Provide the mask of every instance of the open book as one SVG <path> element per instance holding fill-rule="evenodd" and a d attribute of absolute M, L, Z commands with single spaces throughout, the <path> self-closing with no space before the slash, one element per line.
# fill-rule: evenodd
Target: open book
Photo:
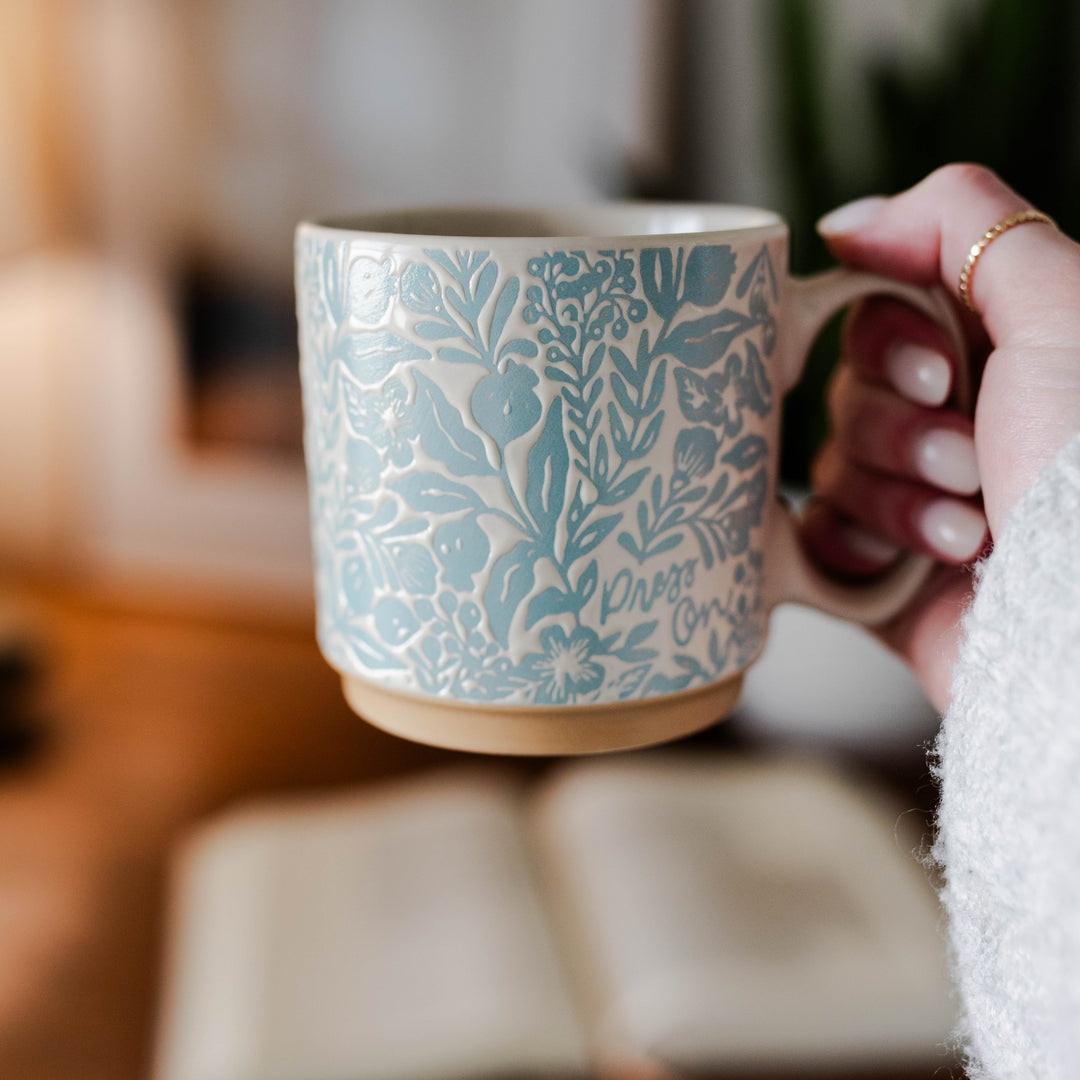
<path fill-rule="evenodd" d="M 820 764 L 653 752 L 556 766 L 538 782 L 483 768 L 450 769 L 352 794 L 246 808 L 215 821 L 191 840 L 178 868 L 156 1080 L 434 1080 L 530 1076 L 843 1075 L 850 1069 L 941 1066 L 952 1020 L 936 901 L 898 826 L 898 810 Z"/>

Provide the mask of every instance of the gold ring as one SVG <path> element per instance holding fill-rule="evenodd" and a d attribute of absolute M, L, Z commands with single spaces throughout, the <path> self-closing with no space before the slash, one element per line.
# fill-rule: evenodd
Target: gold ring
<path fill-rule="evenodd" d="M 1027 223 L 1044 223 L 1056 228 L 1056 223 L 1046 214 L 1037 210 L 1029 209 L 1004 218 L 987 231 L 970 249 L 959 276 L 959 298 L 970 311 L 978 313 L 971 296 L 971 281 L 978 260 L 990 243 L 1007 231 L 1016 226 Z"/>

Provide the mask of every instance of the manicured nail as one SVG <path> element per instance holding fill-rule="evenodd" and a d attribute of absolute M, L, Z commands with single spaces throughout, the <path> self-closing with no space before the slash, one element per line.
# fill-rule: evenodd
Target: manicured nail
<path fill-rule="evenodd" d="M 980 483 L 974 440 L 966 434 L 949 428 L 937 428 L 924 432 L 913 445 L 914 466 L 919 476 L 931 484 L 959 494 L 972 495 L 979 491 Z"/>
<path fill-rule="evenodd" d="M 884 565 L 894 560 L 900 552 L 899 547 L 858 525 L 844 525 L 841 529 L 841 541 L 856 555 L 872 563 Z"/>
<path fill-rule="evenodd" d="M 973 559 L 982 546 L 986 533 L 986 521 L 982 513 L 976 509 L 963 503 L 949 499 L 940 499 L 929 504 L 923 511 L 919 524 L 921 533 L 926 543 L 943 557 L 954 562 L 964 562 Z"/>
<path fill-rule="evenodd" d="M 846 204 L 826 214 L 817 222 L 816 227 L 819 233 L 826 237 L 845 234 L 857 231 L 871 223 L 879 214 L 889 199 L 882 196 L 869 196 Z"/>
<path fill-rule="evenodd" d="M 896 342 L 888 348 L 885 358 L 885 369 L 887 377 L 896 390 L 906 398 L 916 403 L 931 406 L 941 405 L 947 398 L 951 384 L 951 366 L 946 357 L 931 348 L 911 342 Z"/>

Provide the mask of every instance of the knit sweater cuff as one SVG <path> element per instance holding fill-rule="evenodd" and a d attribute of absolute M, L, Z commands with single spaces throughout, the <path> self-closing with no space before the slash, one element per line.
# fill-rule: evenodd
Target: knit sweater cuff
<path fill-rule="evenodd" d="M 953 699 L 937 743 L 942 796 L 936 856 L 947 872 L 943 891 L 971 1077 L 1052 1079 L 1074 1075 L 1080 1056 L 1080 783 L 1080 435 L 1060 452 L 1013 509 L 990 555 L 978 569 L 976 596 L 964 620 L 964 637 L 953 679 Z"/>

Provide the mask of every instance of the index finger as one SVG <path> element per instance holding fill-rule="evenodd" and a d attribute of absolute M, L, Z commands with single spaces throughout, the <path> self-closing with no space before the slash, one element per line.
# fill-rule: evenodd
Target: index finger
<path fill-rule="evenodd" d="M 848 264 L 922 285 L 943 285 L 957 298 L 959 275 L 972 246 L 998 222 L 1031 206 L 991 171 L 980 166 L 964 164 L 944 166 L 913 187 L 893 198 L 861 200 L 824 217 L 818 227 L 833 253 Z M 995 346 L 1071 346 L 1080 341 L 1080 247 L 1046 223 L 1026 223 L 1001 234 L 982 252 L 971 280 L 971 297 Z"/>

